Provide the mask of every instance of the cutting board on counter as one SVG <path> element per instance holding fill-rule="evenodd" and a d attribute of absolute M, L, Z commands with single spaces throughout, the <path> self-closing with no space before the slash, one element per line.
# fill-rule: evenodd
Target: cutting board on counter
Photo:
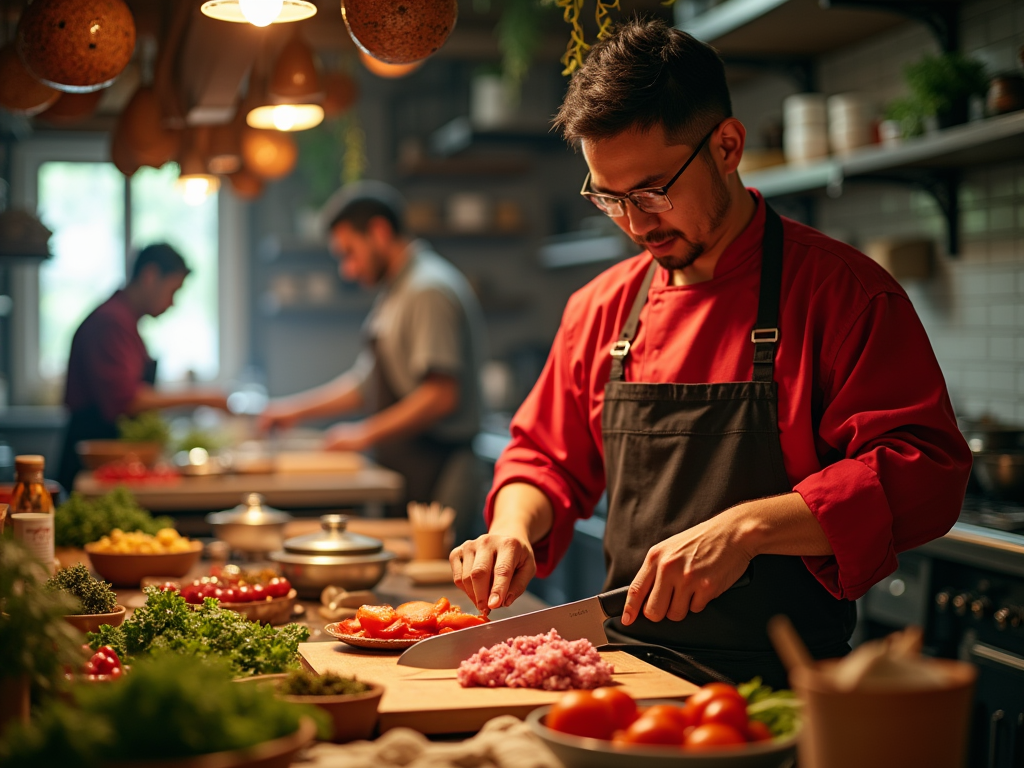
<path fill-rule="evenodd" d="M 428 670 L 397 665 L 398 655 L 370 652 L 351 648 L 342 643 L 319 642 L 300 644 L 298 651 L 305 666 L 319 674 L 330 672 L 381 684 L 385 689 L 379 708 L 381 732 L 397 727 L 409 727 L 426 734 L 463 733 L 478 731 L 488 720 L 502 714 L 511 714 L 521 718 L 537 707 L 554 703 L 563 693 L 526 689 L 492 688 L 462 688 L 457 681 L 455 670 Z M 697 686 L 621 651 L 600 652 L 615 669 L 614 679 L 625 692 L 636 698 L 684 698 L 697 690 Z"/>
<path fill-rule="evenodd" d="M 344 451 L 281 451 L 274 456 L 273 465 L 276 472 L 284 474 L 302 474 L 317 473 L 324 474 L 350 472 L 356 472 L 367 466 L 364 458 L 360 453 Z"/>

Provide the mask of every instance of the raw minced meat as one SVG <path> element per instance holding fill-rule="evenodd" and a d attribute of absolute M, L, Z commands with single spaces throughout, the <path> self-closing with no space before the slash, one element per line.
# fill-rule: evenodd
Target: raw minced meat
<path fill-rule="evenodd" d="M 481 650 L 462 662 L 457 671 L 458 682 L 464 687 L 491 687 L 534 688 L 548 690 L 591 689 L 607 684 L 612 680 L 613 667 L 602 659 L 593 644 L 587 638 L 567 642 L 553 629 L 547 633 L 530 636 L 520 636 Z"/>

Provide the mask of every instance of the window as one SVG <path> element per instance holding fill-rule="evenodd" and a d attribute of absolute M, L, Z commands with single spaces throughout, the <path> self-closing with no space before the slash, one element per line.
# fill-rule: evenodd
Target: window
<path fill-rule="evenodd" d="M 15 146 L 12 204 L 35 212 L 53 234 L 49 246 L 54 257 L 38 266 L 20 266 L 12 268 L 13 326 L 12 402 L 26 404 L 60 403 L 71 338 L 84 317 L 125 283 L 130 255 L 144 245 L 165 240 L 182 253 L 192 272 L 176 295 L 174 306 L 158 318 L 143 317 L 139 328 L 151 355 L 159 361 L 158 378 L 164 382 L 182 381 L 191 373 L 201 380 L 227 384 L 247 363 L 248 313 L 245 207 L 229 193 L 214 195 L 198 205 L 188 205 L 175 185 L 179 169 L 172 162 L 159 169 L 143 168 L 127 181 L 108 160 L 105 135 L 62 134 L 36 136 Z"/>

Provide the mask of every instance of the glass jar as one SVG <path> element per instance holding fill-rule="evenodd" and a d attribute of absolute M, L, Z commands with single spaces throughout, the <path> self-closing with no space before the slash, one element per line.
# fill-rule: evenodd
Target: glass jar
<path fill-rule="evenodd" d="M 40 513 L 53 514 L 54 508 L 52 497 L 46 488 L 43 475 L 45 462 L 43 456 L 37 455 L 23 455 L 15 457 L 15 482 L 10 501 L 9 514 L 27 513 Z"/>

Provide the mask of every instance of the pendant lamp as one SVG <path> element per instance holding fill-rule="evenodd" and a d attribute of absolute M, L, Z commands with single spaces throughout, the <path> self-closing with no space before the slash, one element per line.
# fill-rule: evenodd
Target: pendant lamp
<path fill-rule="evenodd" d="M 246 117 L 247 124 L 253 128 L 283 131 L 296 131 L 310 129 L 321 123 L 324 117 L 324 93 L 318 68 L 312 49 L 297 33 L 288 42 L 278 55 L 268 84 L 266 97 L 261 99 L 262 103 L 249 110 Z"/>
<path fill-rule="evenodd" d="M 206 154 L 209 148 L 210 130 L 209 126 L 196 126 L 186 129 L 183 144 L 183 150 L 179 161 L 180 171 L 176 186 L 183 195 L 186 205 L 201 205 L 210 195 L 219 191 L 220 179 L 208 171 Z"/>
<path fill-rule="evenodd" d="M 13 44 L 8 44 L 0 48 L 0 106 L 13 113 L 31 116 L 38 114 L 52 105 L 60 96 L 61 92 L 39 81 L 28 71 L 17 54 Z"/>
<path fill-rule="evenodd" d="M 341 11 L 350 35 L 360 49 L 381 61 L 391 64 L 406 64 L 425 59 L 441 47 L 453 30 L 458 16 L 458 0 L 342 0 Z"/>
<path fill-rule="evenodd" d="M 212 173 L 220 175 L 232 174 L 238 171 L 242 166 L 241 143 L 241 135 L 245 125 L 245 107 L 240 103 L 232 120 L 225 124 L 210 126 L 210 144 L 207 159 L 207 168 Z"/>
<path fill-rule="evenodd" d="M 131 149 L 136 159 L 143 165 L 159 168 L 177 156 L 181 146 L 181 130 L 165 129 L 163 113 L 157 95 L 152 87 L 143 85 L 138 88 L 117 120 L 123 131 L 123 139 Z"/>
<path fill-rule="evenodd" d="M 228 175 L 228 179 L 235 195 L 243 200 L 252 200 L 260 196 L 263 190 L 263 181 L 254 174 L 244 168 Z"/>
<path fill-rule="evenodd" d="M 401 78 L 410 74 L 419 68 L 423 64 L 423 60 L 405 64 L 392 64 L 381 61 L 368 54 L 363 50 L 359 50 L 359 58 L 364 67 L 373 74 L 379 77 L 389 79 Z"/>
<path fill-rule="evenodd" d="M 273 130 L 261 130 L 245 126 L 242 135 L 242 155 L 244 168 L 253 174 L 264 180 L 275 180 L 288 175 L 295 167 L 298 157 L 298 149 L 295 142 L 289 134 Z"/>
<path fill-rule="evenodd" d="M 44 83 L 59 90 L 76 93 L 98 90 L 110 84 L 127 66 L 135 48 L 136 32 L 133 16 L 123 0 L 36 0 L 25 7 L 18 25 L 17 36 L 17 51 L 28 70 Z"/>
<path fill-rule="evenodd" d="M 313 3 L 306 0 L 207 0 L 201 7 L 202 13 L 212 18 L 224 21 L 239 23 L 248 23 L 258 27 L 264 27 L 274 23 L 285 23 L 298 21 L 309 18 L 316 14 L 317 8 Z"/>
<path fill-rule="evenodd" d="M 324 111 L 327 118 L 339 116 L 348 111 L 356 102 L 359 96 L 359 88 L 354 78 L 346 72 L 329 72 L 323 76 L 324 94 Z"/>
<path fill-rule="evenodd" d="M 91 117 L 104 93 L 103 89 L 85 93 L 72 93 L 62 92 L 57 100 L 43 112 L 38 115 L 37 119 L 50 124 L 59 125 L 71 124 Z"/>

